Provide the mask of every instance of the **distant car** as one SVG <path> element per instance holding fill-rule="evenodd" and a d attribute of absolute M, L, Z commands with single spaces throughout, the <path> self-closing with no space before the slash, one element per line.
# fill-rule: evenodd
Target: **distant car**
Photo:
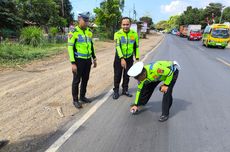
<path fill-rule="evenodd" d="M 188 37 L 188 40 L 201 40 L 202 39 L 202 35 L 200 30 L 191 30 Z"/>
<path fill-rule="evenodd" d="M 176 35 L 178 31 L 177 30 L 173 30 L 172 29 L 171 34 Z"/>

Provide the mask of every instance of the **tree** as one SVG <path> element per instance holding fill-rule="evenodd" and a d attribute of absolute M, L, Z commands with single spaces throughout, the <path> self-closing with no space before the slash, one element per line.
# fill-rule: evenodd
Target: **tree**
<path fill-rule="evenodd" d="M 52 0 L 18 0 L 18 7 L 20 7 L 21 13 L 22 18 L 26 20 L 24 21 L 28 21 L 33 22 L 41 26 L 46 26 L 49 22 L 50 18 L 54 16 L 55 17 L 60 17 L 56 14 L 60 13 L 58 11 L 59 6 Z"/>
<path fill-rule="evenodd" d="M 212 24 L 212 21 L 211 21 L 214 16 L 215 23 L 216 21 L 218 24 L 221 15 L 221 11 L 224 6 L 220 3 L 211 3 L 204 9 L 203 16 L 206 20 L 208 18 Z"/>
<path fill-rule="evenodd" d="M 15 29 L 19 28 L 22 24 L 22 20 L 18 15 L 18 10 L 16 6 L 16 5 L 13 0 L 0 0 L 0 28 L 3 29 L 1 28 Z"/>
<path fill-rule="evenodd" d="M 105 37 L 112 39 L 113 39 L 113 35 L 116 29 L 117 30 L 119 27 L 119 22 L 121 18 L 121 11 L 123 4 L 123 0 L 106 0 L 100 3 L 100 8 L 98 7 L 94 9 L 94 11 L 96 15 L 95 21 L 97 25 L 98 25 L 100 29 L 100 33 L 103 33 Z"/>
<path fill-rule="evenodd" d="M 148 16 L 144 16 L 140 18 L 140 21 L 147 22 L 148 27 L 152 27 L 151 26 L 153 23 L 152 18 Z"/>
<path fill-rule="evenodd" d="M 179 20 L 180 16 L 178 15 L 174 15 L 176 16 L 171 16 L 167 23 L 168 23 L 169 27 L 169 30 L 171 30 L 175 28 L 179 29 Z"/>
<path fill-rule="evenodd" d="M 169 25 L 167 21 L 163 20 L 164 21 L 159 21 L 156 25 L 156 29 L 159 30 L 164 30 L 170 27 L 169 26 Z"/>
<path fill-rule="evenodd" d="M 223 21 L 224 22 L 230 22 L 230 7 L 226 7 L 223 12 L 222 22 Z"/>
<path fill-rule="evenodd" d="M 60 7 L 58 7 L 59 13 L 58 15 L 64 19 L 66 19 L 68 25 L 69 25 L 73 22 L 74 18 L 74 14 L 72 13 L 71 12 L 73 8 L 69 0 L 55 0 L 56 4 Z"/>
<path fill-rule="evenodd" d="M 196 8 L 192 8 L 192 6 L 188 6 L 187 8 L 182 14 L 178 20 L 179 25 L 183 25 L 196 24 L 200 24 L 201 19 L 202 21 L 201 15 L 203 10 L 201 9 Z"/>

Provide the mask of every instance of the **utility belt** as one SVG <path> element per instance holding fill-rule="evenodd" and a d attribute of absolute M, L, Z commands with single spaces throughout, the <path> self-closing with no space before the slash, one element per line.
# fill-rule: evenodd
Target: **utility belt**
<path fill-rule="evenodd" d="M 74 52 L 76 58 L 87 59 L 89 59 L 93 56 L 90 54 L 85 54 L 77 52 Z"/>

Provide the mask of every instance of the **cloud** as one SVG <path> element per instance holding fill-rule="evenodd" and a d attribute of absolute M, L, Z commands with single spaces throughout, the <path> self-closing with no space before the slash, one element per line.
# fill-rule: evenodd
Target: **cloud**
<path fill-rule="evenodd" d="M 164 13 L 168 13 L 173 15 L 182 13 L 187 7 L 188 6 L 185 1 L 179 0 L 175 0 L 170 3 L 171 4 L 165 5 L 161 5 L 161 12 Z"/>
<path fill-rule="evenodd" d="M 193 8 L 197 7 L 195 8 L 204 8 L 210 4 L 208 3 L 221 3 L 225 6 L 227 7 L 230 6 L 230 0 L 190 0 L 192 1 L 184 0 L 175 0 L 171 1 L 169 4 L 163 5 L 161 5 L 161 12 L 167 14 L 173 15 L 177 14 L 181 14 L 182 12 L 186 10 L 187 6 L 192 6 Z"/>
<path fill-rule="evenodd" d="M 201 3 L 200 4 L 205 7 L 206 6 L 210 5 L 208 4 L 211 3 L 220 3 L 227 7 L 230 6 L 230 1 L 228 0 L 203 0 L 199 2 Z"/>

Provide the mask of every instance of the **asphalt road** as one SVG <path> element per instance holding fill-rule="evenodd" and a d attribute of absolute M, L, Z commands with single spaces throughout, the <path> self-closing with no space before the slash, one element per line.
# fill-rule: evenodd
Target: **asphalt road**
<path fill-rule="evenodd" d="M 166 35 L 165 39 L 162 43 L 152 54 L 148 56 L 146 63 L 157 60 L 177 60 L 180 64 L 182 68 L 178 79 L 174 89 L 174 101 L 170 113 L 170 117 L 168 121 L 162 123 L 157 121 L 161 113 L 161 104 L 162 94 L 156 89 L 146 107 L 137 115 L 131 115 L 129 112 L 129 105 L 133 102 L 135 97 L 129 98 L 122 96 L 116 101 L 110 97 L 64 144 L 57 150 L 60 152 L 230 152 L 230 68 L 230 49 L 205 48 L 200 41 L 188 41 L 187 39 L 178 37 L 171 35 Z M 130 85 L 130 91 L 135 94 L 137 83 L 132 79 Z"/>

